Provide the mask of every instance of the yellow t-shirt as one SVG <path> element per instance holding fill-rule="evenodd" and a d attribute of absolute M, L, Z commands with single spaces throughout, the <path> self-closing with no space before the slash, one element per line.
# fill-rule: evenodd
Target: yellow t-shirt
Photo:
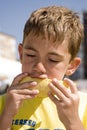
<path fill-rule="evenodd" d="M 64 126 L 60 121 L 58 117 L 58 116 L 55 104 L 48 98 L 50 97 L 42 98 L 37 98 L 39 97 L 33 99 L 27 100 L 24 101 L 22 106 L 19 110 L 17 114 L 14 118 L 12 122 L 12 129 L 10 130 L 66 130 Z M 87 99 L 86 101 L 87 97 L 87 94 L 80 93 L 80 97 L 81 99 L 80 101 L 79 112 L 81 120 L 83 120 L 84 127 L 86 128 L 86 130 L 87 130 L 87 114 L 85 116 L 85 112 L 87 113 Z M 2 97 L 0 97 L 0 112 L 2 111 L 5 98 L 4 96 Z M 84 100 L 84 104 L 83 102 Z"/>
<path fill-rule="evenodd" d="M 79 115 L 82 122 L 86 130 L 87 130 L 87 93 L 79 92 L 80 98 L 79 111 Z"/>

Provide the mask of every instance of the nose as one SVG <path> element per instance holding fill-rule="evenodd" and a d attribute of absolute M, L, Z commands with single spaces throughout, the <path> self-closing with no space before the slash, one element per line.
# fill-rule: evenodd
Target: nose
<path fill-rule="evenodd" d="M 34 70 L 36 70 L 36 72 L 46 73 L 46 69 L 44 64 L 41 62 L 39 62 L 34 65 Z"/>

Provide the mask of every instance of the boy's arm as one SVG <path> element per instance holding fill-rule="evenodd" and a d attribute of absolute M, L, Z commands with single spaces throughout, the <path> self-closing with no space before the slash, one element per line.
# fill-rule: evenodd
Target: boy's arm
<path fill-rule="evenodd" d="M 23 78 L 27 76 L 27 74 L 23 74 L 23 73 L 19 75 L 13 80 L 13 81 L 12 85 L 8 88 L 6 95 L 6 98 L 4 106 L 2 113 L 0 117 L 0 130 L 9 130 L 11 129 L 12 121 L 14 117 L 17 113 L 19 109 L 21 106 L 22 102 L 26 99 L 34 98 L 39 92 L 36 90 L 29 90 L 29 87 L 33 86 L 31 87 L 33 87 L 37 85 L 37 83 L 36 82 L 28 83 L 29 82 L 20 84 L 20 82 L 22 79 Z"/>
<path fill-rule="evenodd" d="M 77 120 L 79 121 L 75 120 L 74 121 L 75 123 L 71 125 L 70 124 L 66 126 L 66 130 L 86 130 L 83 125 L 80 119 Z"/>
<path fill-rule="evenodd" d="M 2 113 L 2 115 L 0 117 L 0 130 L 11 130 L 12 121 L 12 117 L 11 117 L 6 113 Z"/>
<path fill-rule="evenodd" d="M 54 94 L 54 95 L 51 93 L 49 93 L 49 96 L 51 100 L 55 103 L 57 109 L 58 115 L 61 121 L 64 125 L 66 129 L 67 130 L 85 130 L 85 129 L 81 121 L 78 113 L 79 101 L 79 96 L 78 91 L 75 84 L 70 80 L 68 79 L 64 79 L 64 83 L 65 81 L 67 85 L 71 87 L 69 89 L 67 88 L 63 85 L 58 82 L 58 80 L 54 79 L 53 79 L 51 84 L 49 84 L 50 91 L 51 90 Z"/>

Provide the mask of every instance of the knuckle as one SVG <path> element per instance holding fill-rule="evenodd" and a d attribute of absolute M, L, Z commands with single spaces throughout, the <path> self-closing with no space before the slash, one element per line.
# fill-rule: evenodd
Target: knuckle
<path fill-rule="evenodd" d="M 70 107 L 72 106 L 72 101 L 71 100 L 67 100 L 67 106 Z"/>

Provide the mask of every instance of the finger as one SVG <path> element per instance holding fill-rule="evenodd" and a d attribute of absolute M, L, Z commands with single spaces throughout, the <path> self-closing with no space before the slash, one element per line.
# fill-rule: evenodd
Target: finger
<path fill-rule="evenodd" d="M 52 82 L 56 87 L 58 91 L 59 90 L 61 93 L 62 94 L 69 98 L 69 89 L 64 86 L 61 82 L 56 79 L 53 79 Z"/>
<path fill-rule="evenodd" d="M 28 76 L 28 73 L 24 72 L 26 73 L 22 73 L 16 76 L 13 81 L 12 84 L 14 84 L 14 85 L 19 83 L 21 80 L 27 76 Z"/>
<path fill-rule="evenodd" d="M 59 100 L 61 100 L 66 101 L 67 99 L 67 97 L 63 94 L 65 93 L 63 93 L 55 86 L 51 83 L 49 85 L 50 91 L 51 89 L 52 94 L 56 95 Z M 57 85 L 58 85 L 58 84 L 57 83 Z"/>
<path fill-rule="evenodd" d="M 29 95 L 37 95 L 39 92 L 39 90 L 34 90 L 25 89 L 21 90 L 13 90 L 12 92 L 16 93 L 16 94 Z"/>
<path fill-rule="evenodd" d="M 71 80 L 67 78 L 64 78 L 64 82 L 66 82 L 70 87 L 71 92 L 73 93 L 77 93 L 78 91 L 75 83 Z"/>
<path fill-rule="evenodd" d="M 13 90 L 11 89 L 15 90 L 19 90 L 28 89 L 33 89 L 37 84 L 37 82 L 27 82 L 23 83 L 19 83 L 18 85 L 16 85 L 9 87 L 8 91 Z"/>
<path fill-rule="evenodd" d="M 61 101 L 59 100 L 50 92 L 49 91 L 48 95 L 51 100 L 56 104 L 57 104 Z"/>
<path fill-rule="evenodd" d="M 22 100 L 23 99 L 32 98 L 39 94 L 39 90 L 29 90 L 25 89 L 23 90 L 11 90 L 10 92 L 11 95 L 15 95 L 14 96 L 11 97 L 13 98 L 15 96 L 17 97 L 18 94 L 18 97 Z M 9 95 L 9 92 L 7 92 L 8 93 Z"/>

